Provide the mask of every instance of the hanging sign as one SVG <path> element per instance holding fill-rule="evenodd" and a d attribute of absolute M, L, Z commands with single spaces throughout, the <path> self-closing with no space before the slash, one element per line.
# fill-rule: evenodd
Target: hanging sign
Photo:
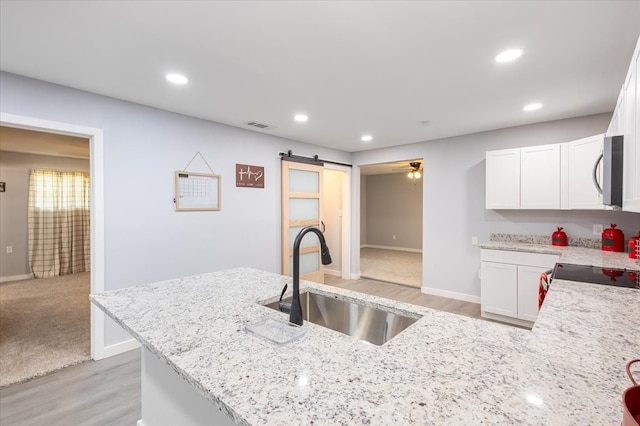
<path fill-rule="evenodd" d="M 236 164 L 236 187 L 260 188 L 264 188 L 264 167 L 252 165 L 240 164 Z"/>

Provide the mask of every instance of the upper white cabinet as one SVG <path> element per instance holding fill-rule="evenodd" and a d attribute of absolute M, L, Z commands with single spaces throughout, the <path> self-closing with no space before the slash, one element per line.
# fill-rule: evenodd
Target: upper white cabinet
<path fill-rule="evenodd" d="M 486 209 L 561 209 L 561 149 L 560 144 L 551 144 L 531 147 L 490 151 L 486 152 Z"/>
<path fill-rule="evenodd" d="M 623 144 L 623 210 L 634 212 L 640 212 L 640 139 L 639 135 L 640 131 L 640 84 L 637 79 L 640 74 L 640 37 L 623 87 L 624 97 L 621 107 L 622 111 L 617 113 L 622 117 L 617 125 L 619 130 L 616 134 L 624 135 Z"/>
<path fill-rule="evenodd" d="M 619 94 L 615 109 L 610 123 L 606 134 L 608 136 L 622 135 L 623 131 L 623 125 L 622 118 L 624 115 L 624 92 L 625 94 L 624 85 Z"/>
<path fill-rule="evenodd" d="M 516 209 L 520 208 L 520 148 L 492 151 L 486 153 L 486 209 Z"/>
<path fill-rule="evenodd" d="M 602 195 L 598 192 L 593 179 L 595 169 L 596 175 L 601 186 L 602 178 L 602 171 L 601 162 L 597 162 L 603 150 L 603 134 L 599 134 L 594 136 L 573 141 L 568 143 L 568 183 L 569 187 L 568 196 L 568 207 L 571 209 L 605 209 L 602 200 Z"/>
<path fill-rule="evenodd" d="M 520 152 L 520 209 L 559 209 L 561 196 L 561 173 L 560 175 L 561 155 L 560 144 L 546 145 L 522 148 Z"/>
<path fill-rule="evenodd" d="M 640 213 L 640 136 L 638 136 L 640 132 L 640 84 L 639 80 L 640 70 L 640 38 L 639 38 L 625 79 L 607 132 L 607 136 L 623 135 L 623 195 L 622 210 Z"/>

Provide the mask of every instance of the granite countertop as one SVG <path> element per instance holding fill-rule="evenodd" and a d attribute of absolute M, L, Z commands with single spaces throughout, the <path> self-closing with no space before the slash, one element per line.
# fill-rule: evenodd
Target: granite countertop
<path fill-rule="evenodd" d="M 487 249 L 552 254 L 560 255 L 560 262 L 572 264 L 584 265 L 635 270 L 640 270 L 640 266 L 635 259 L 630 259 L 627 253 L 602 251 L 601 249 L 571 246 L 555 246 L 548 244 L 535 244 L 512 241 L 490 241 L 479 245 L 480 248 Z"/>
<path fill-rule="evenodd" d="M 555 280 L 532 331 L 478 319 L 474 319 L 310 282 L 303 281 L 300 288 L 332 293 L 343 299 L 356 299 L 367 305 L 387 308 L 422 318 L 381 347 L 373 345 L 305 321 L 305 337 L 286 346 L 277 346 L 246 332 L 244 327 L 267 317 L 286 319 L 287 315 L 260 305 L 277 299 L 285 282 L 291 284 L 290 278 L 249 268 L 241 268 L 123 289 L 91 296 L 93 302 L 237 423 L 281 425 L 300 424 L 399 424 L 438 425 L 487 424 L 566 425 L 579 424 L 618 425 L 622 417 L 621 395 L 630 384 L 625 371 L 625 362 L 640 355 L 640 291 Z"/>

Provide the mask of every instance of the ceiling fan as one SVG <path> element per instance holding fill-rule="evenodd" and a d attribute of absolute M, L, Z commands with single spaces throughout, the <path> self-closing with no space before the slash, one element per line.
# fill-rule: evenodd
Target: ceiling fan
<path fill-rule="evenodd" d="M 396 171 L 406 171 L 408 172 L 407 177 L 411 179 L 417 179 L 421 178 L 422 174 L 421 173 L 422 169 L 421 168 L 421 162 L 417 161 L 409 162 L 409 166 L 403 168 L 393 169 L 391 170 Z"/>

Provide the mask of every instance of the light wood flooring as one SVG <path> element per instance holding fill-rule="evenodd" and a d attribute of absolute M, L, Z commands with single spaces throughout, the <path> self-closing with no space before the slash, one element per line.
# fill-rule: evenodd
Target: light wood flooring
<path fill-rule="evenodd" d="M 134 426 L 141 417 L 140 396 L 140 373 L 141 363 L 140 350 L 135 350 L 99 361 L 89 361 L 59 370 L 53 373 L 21 383 L 0 388 L 0 426 L 47 425 L 81 425 L 85 426 L 124 425 Z"/>
<path fill-rule="evenodd" d="M 134 425 L 141 418 L 140 395 L 140 350 L 135 350 L 99 361 L 90 361 L 63 369 L 45 376 L 22 383 L 0 388 L 0 425 L 5 426 L 40 425 Z M 344 280 L 331 276 L 326 276 L 326 284 L 450 312 L 480 319 L 480 306 L 477 304 L 423 294 L 415 288 L 365 279 L 355 280 Z"/>
<path fill-rule="evenodd" d="M 480 304 L 421 293 L 421 289 L 408 286 L 366 279 L 352 280 L 346 280 L 333 276 L 325 274 L 325 284 L 333 286 L 404 302 L 427 307 L 479 319 L 481 318 L 480 311 Z"/>

